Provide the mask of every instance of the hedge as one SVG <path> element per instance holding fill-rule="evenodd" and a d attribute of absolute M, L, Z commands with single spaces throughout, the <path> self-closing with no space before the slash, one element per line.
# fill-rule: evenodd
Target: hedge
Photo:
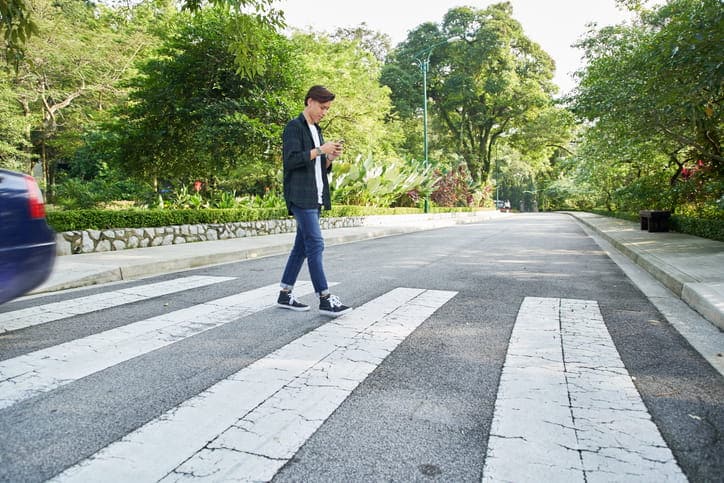
<path fill-rule="evenodd" d="M 689 216 L 673 214 L 670 219 L 670 229 L 676 232 L 720 241 L 724 241 L 724 214 L 720 213 L 719 215 L 705 218 L 700 218 Z M 639 215 L 636 213 L 620 212 L 614 212 L 599 210 L 591 210 L 596 214 L 624 219 L 631 221 L 639 222 Z"/>
<path fill-rule="evenodd" d="M 678 215 L 672 215 L 670 222 L 671 228 L 676 232 L 689 234 L 720 241 L 724 241 L 724 219 L 720 218 L 696 218 Z"/>
<path fill-rule="evenodd" d="M 118 228 L 134 228 L 157 227 L 191 224 L 207 224 L 278 219 L 287 217 L 286 208 L 273 208 L 269 209 L 213 209 L 193 210 L 189 209 L 175 210 L 158 209 L 144 210 L 107 210 L 91 209 L 48 212 L 47 217 L 48 223 L 56 232 L 73 231 L 91 229 L 100 230 Z"/>
<path fill-rule="evenodd" d="M 48 224 L 57 232 L 85 230 L 90 229 L 99 230 L 121 228 L 139 228 L 197 224 L 208 224 L 257 221 L 275 219 L 284 219 L 289 217 L 286 208 L 209 209 L 194 210 L 190 209 L 140 209 L 118 210 L 85 209 L 81 210 L 51 211 L 47 213 Z M 383 208 L 335 205 L 331 211 L 322 212 L 324 217 L 342 217 L 422 213 L 418 208 Z M 434 208 L 432 212 L 474 211 L 470 208 Z"/>

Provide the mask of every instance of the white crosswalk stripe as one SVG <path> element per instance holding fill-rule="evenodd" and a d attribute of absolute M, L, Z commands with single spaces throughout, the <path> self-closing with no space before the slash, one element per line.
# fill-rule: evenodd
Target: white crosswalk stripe
<path fill-rule="evenodd" d="M 484 482 L 593 481 L 686 481 L 671 452 L 658 431 L 618 354 L 595 301 L 548 298 L 526 298 L 521 306 L 513 331 L 499 387 L 483 476 Z"/>
<path fill-rule="evenodd" d="M 377 367 L 392 350 L 435 311 L 454 296 L 454 292 L 398 288 L 303 336 L 227 378 L 56 477 L 53 481 L 179 481 L 187 479 L 218 481 L 251 481 L 268 480 L 282 467 L 362 380 Z"/>
<path fill-rule="evenodd" d="M 65 301 L 46 304 L 8 312 L 0 313 L 0 334 L 61 319 L 144 300 L 182 291 L 227 281 L 235 279 L 231 277 L 201 276 L 190 276 L 167 281 L 110 291 Z"/>
<path fill-rule="evenodd" d="M 222 298 L 179 310 L 51 347 L 0 362 L 0 409 L 10 406 L 20 401 L 54 389 L 112 366 L 184 339 L 273 306 L 280 287 L 276 283 L 261 288 Z M 300 282 L 295 288 L 295 292 L 299 297 L 313 292 L 310 282 Z"/>

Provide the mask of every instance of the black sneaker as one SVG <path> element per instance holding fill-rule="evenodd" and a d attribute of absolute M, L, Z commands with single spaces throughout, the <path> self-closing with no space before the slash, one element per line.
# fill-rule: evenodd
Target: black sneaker
<path fill-rule="evenodd" d="M 330 316 L 335 317 L 345 314 L 353 310 L 351 309 L 353 308 L 343 305 L 338 297 L 333 295 L 329 295 L 325 297 L 320 297 L 320 305 L 319 309 L 320 313 Z"/>
<path fill-rule="evenodd" d="M 277 306 L 295 311 L 309 311 L 309 306 L 298 301 L 294 297 L 291 291 L 287 291 L 281 290 L 277 302 Z"/>

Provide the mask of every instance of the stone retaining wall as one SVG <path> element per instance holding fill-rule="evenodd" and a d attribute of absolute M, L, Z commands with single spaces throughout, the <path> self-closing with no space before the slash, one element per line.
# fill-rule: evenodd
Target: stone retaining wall
<path fill-rule="evenodd" d="M 100 252 L 204 241 L 209 241 L 293 232 L 297 229 L 295 219 L 285 219 L 283 220 L 271 220 L 217 224 L 203 224 L 170 226 L 166 227 L 71 231 L 58 233 L 56 237 L 58 255 L 65 255 L 96 252 Z M 365 217 L 327 218 L 322 217 L 320 221 L 322 229 L 362 226 Z"/>

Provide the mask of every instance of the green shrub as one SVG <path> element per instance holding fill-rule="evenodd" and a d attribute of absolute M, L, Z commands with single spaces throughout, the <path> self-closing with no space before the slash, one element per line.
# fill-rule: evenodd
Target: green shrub
<path fill-rule="evenodd" d="M 150 187 L 132 180 L 118 179 L 111 177 L 88 180 L 77 178 L 66 178 L 60 183 L 56 184 L 54 191 L 54 203 L 66 209 L 91 209 L 108 202 L 121 200 L 132 201 L 148 197 L 151 192 Z"/>
<path fill-rule="evenodd" d="M 57 232 L 91 229 L 99 230 L 117 228 L 133 228 L 156 227 L 178 225 L 241 222 L 287 218 L 287 213 L 285 209 L 191 209 L 171 210 L 167 209 L 133 210 L 74 210 L 51 212 L 47 214 L 49 224 Z"/>
<path fill-rule="evenodd" d="M 47 216 L 48 222 L 56 232 L 73 231 L 92 229 L 98 230 L 128 228 L 140 228 L 195 224 L 243 222 L 290 218 L 285 208 L 195 209 L 141 209 L 109 210 L 93 209 L 58 211 L 48 211 Z M 331 211 L 323 211 L 322 216 L 331 218 L 354 217 L 374 215 L 419 214 L 422 210 L 415 208 L 384 208 L 342 205 L 335 205 Z M 433 208 L 433 212 L 449 212 L 474 211 L 470 208 Z"/>
<path fill-rule="evenodd" d="M 724 241 L 724 217 L 700 218 L 696 218 L 679 215 L 672 215 L 670 222 L 671 229 L 680 233 L 684 233 L 720 241 Z"/>
<path fill-rule="evenodd" d="M 724 211 L 720 210 L 703 217 L 699 217 L 677 214 L 673 214 L 670 219 L 670 229 L 676 232 L 720 241 L 724 241 Z M 638 213 L 624 212 L 613 212 L 601 210 L 591 210 L 593 213 L 633 221 L 638 223 L 640 219 Z"/>

